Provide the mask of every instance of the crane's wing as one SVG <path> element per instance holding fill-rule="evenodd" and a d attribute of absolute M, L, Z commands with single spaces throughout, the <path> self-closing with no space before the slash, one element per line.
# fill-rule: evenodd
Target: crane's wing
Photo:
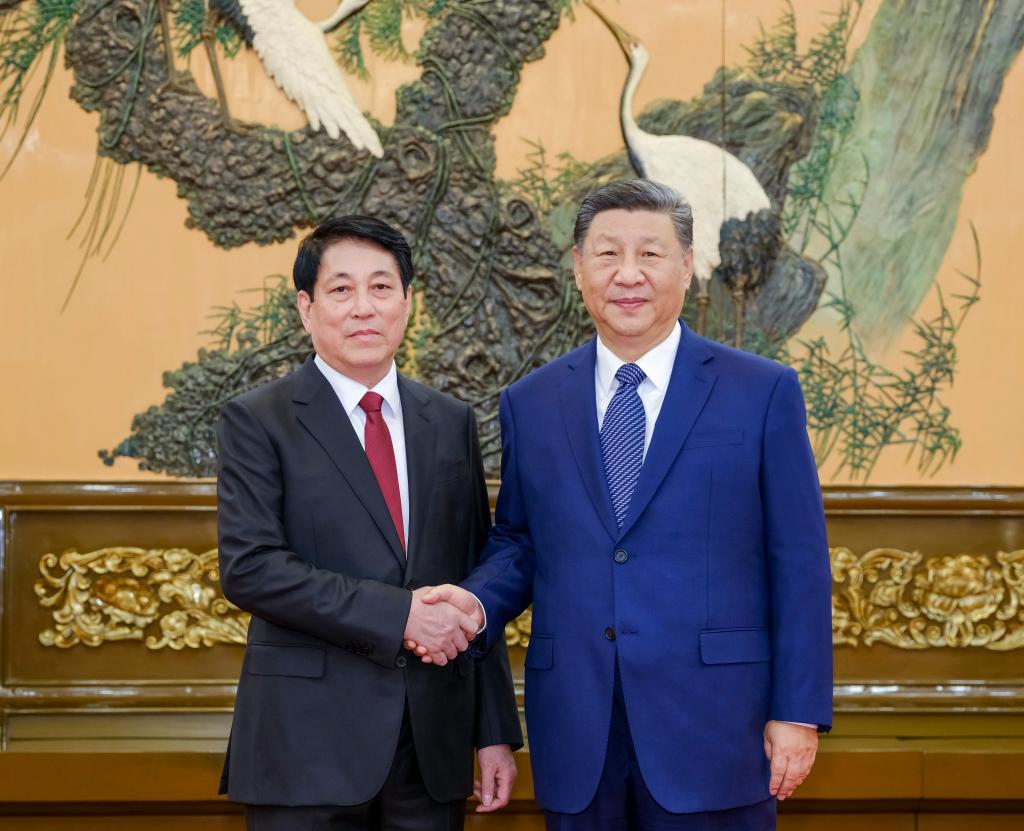
<path fill-rule="evenodd" d="M 734 217 L 743 219 L 751 212 L 756 213 L 771 206 L 769 197 L 749 167 L 736 157 L 714 144 L 688 136 L 674 135 L 655 135 L 638 131 L 632 137 L 630 149 L 640 162 L 647 177 L 672 187 L 689 202 L 693 211 L 694 273 L 700 280 L 707 280 L 720 262 L 720 228 L 725 220 Z"/>
<path fill-rule="evenodd" d="M 331 55 L 322 31 L 295 8 L 293 0 L 239 0 L 239 4 L 253 33 L 253 47 L 259 55 L 266 71 L 283 91 L 304 110 L 314 130 L 322 127 L 334 139 L 343 132 L 358 149 L 365 149 L 377 157 L 383 156 L 380 139 L 353 99 L 337 64 Z"/>

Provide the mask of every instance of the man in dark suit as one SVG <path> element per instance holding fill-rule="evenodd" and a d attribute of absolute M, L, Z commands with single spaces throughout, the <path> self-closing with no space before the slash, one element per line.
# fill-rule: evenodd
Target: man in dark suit
<path fill-rule="evenodd" d="M 468 612 L 481 603 L 487 619 L 486 642 L 497 643 L 505 623 L 533 603 L 532 636 L 525 662 L 527 722 L 536 793 L 552 829 L 717 829 L 761 831 L 775 827 L 775 803 L 793 792 L 812 766 L 819 730 L 831 724 L 831 584 L 821 496 L 796 372 L 781 365 L 699 337 L 678 321 L 692 273 L 692 216 L 688 204 L 664 185 L 640 180 L 606 184 L 583 200 L 575 227 L 574 262 L 577 286 L 597 328 L 597 338 L 508 387 L 501 398 L 502 481 L 494 527 L 480 564 L 460 587 L 442 587 L 427 597 L 455 602 Z"/>
<path fill-rule="evenodd" d="M 316 353 L 293 373 L 236 398 L 224 406 L 219 423 L 218 521 L 222 588 L 227 598 L 252 615 L 222 786 L 232 800 L 245 803 L 249 829 L 419 829 L 437 831 L 462 828 L 465 799 L 473 789 L 473 748 L 477 747 L 482 775 L 476 789 L 484 812 L 506 804 L 516 772 L 511 750 L 522 743 L 507 654 L 500 642 L 478 663 L 461 654 L 481 623 L 450 605 L 422 603 L 423 587 L 465 578 L 484 542 L 491 521 L 473 409 L 398 374 L 394 362 L 410 314 L 413 267 L 409 247 L 400 233 L 377 219 L 353 216 L 327 220 L 301 243 L 294 270 L 298 307 Z M 439 666 L 428 666 L 405 657 L 403 637 L 429 645 Z"/>

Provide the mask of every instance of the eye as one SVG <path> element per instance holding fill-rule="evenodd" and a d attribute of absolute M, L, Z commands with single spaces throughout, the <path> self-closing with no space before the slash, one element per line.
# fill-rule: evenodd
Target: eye
<path fill-rule="evenodd" d="M 646 258 L 657 258 L 661 256 L 659 252 L 648 250 L 643 252 L 642 256 Z"/>
<path fill-rule="evenodd" d="M 340 285 L 335 287 L 331 291 L 331 293 L 342 294 L 350 292 L 350 287 L 345 285 Z"/>

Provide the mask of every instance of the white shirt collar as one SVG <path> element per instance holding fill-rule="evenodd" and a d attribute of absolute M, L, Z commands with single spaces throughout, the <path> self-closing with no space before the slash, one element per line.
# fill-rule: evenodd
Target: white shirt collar
<path fill-rule="evenodd" d="M 368 390 L 380 394 L 395 416 L 400 417 L 402 413 L 401 402 L 397 378 L 397 368 L 393 361 L 387 374 L 374 387 L 369 388 L 341 373 L 332 367 L 317 354 L 314 359 L 315 364 L 334 390 L 347 415 L 351 416 L 358 407 L 361 400 Z"/>
<path fill-rule="evenodd" d="M 662 341 L 634 362 L 646 375 L 645 384 L 648 380 L 659 390 L 664 392 L 668 387 L 682 333 L 678 320 L 670 334 Z M 625 362 L 609 349 L 598 335 L 596 345 L 596 378 L 598 386 L 611 395 L 619 384 L 614 375 Z"/>

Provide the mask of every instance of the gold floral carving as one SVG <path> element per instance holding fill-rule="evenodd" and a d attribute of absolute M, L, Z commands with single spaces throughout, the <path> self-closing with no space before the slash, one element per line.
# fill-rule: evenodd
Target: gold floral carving
<path fill-rule="evenodd" d="M 50 552 L 42 557 L 39 565 L 42 578 L 35 583 L 35 592 L 42 607 L 51 608 L 54 626 L 38 636 L 43 645 L 69 648 L 79 643 L 94 647 L 111 641 L 138 640 L 151 650 L 211 647 L 217 644 L 245 644 L 249 616 L 227 601 L 220 590 L 217 550 L 197 554 L 184 549 L 151 549 L 112 547 L 84 553 L 71 549 L 58 556 Z"/>
<path fill-rule="evenodd" d="M 532 608 L 525 611 L 516 619 L 505 626 L 505 639 L 506 643 L 509 648 L 517 647 L 525 649 L 529 646 L 532 624 Z"/>
<path fill-rule="evenodd" d="M 859 557 L 849 549 L 840 547 L 831 550 L 833 585 L 832 609 L 834 645 L 856 646 L 879 643 L 910 650 L 938 647 L 979 647 L 996 651 L 1007 651 L 1024 647 L 1024 549 L 987 556 L 968 553 L 924 558 L 921 553 L 889 548 L 876 548 Z"/>
<path fill-rule="evenodd" d="M 879 643 L 910 650 L 938 647 L 979 647 L 995 651 L 1007 651 L 1024 647 L 1024 549 L 993 555 L 961 554 L 924 558 L 922 553 L 879 547 L 859 557 L 846 547 L 831 548 L 833 582 L 832 611 L 834 644 L 854 647 Z M 83 553 L 71 549 L 58 556 L 49 552 L 40 559 L 41 577 L 34 586 L 41 605 L 52 610 L 54 625 L 38 635 L 44 645 L 68 648 L 80 643 L 93 647 L 111 641 L 138 640 L 151 650 L 211 647 L 217 644 L 245 644 L 249 616 L 229 603 L 221 594 L 216 549 L 199 554 L 183 549 L 149 549 L 114 547 Z M 505 626 L 505 641 L 510 648 L 527 648 L 531 636 L 532 610 L 528 610 Z"/>

